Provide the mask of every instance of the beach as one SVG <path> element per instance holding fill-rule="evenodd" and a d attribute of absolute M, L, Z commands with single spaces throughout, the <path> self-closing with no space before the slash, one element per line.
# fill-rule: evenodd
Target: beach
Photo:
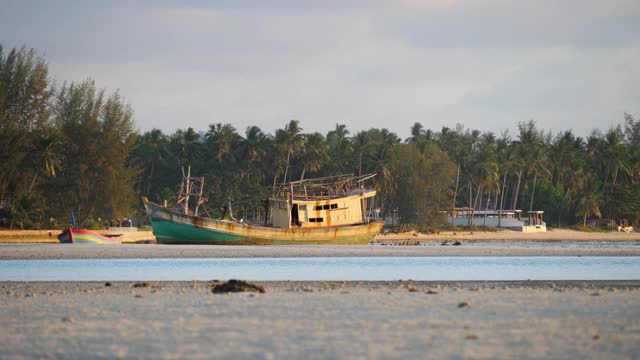
<path fill-rule="evenodd" d="M 35 358 L 241 358 L 245 359 L 314 358 L 378 359 L 397 358 L 493 359 L 498 358 L 583 358 L 616 359 L 639 358 L 640 351 L 640 280 L 620 281 L 473 281 L 447 282 L 415 281 L 285 281 L 255 282 L 265 288 L 265 293 L 213 294 L 212 289 L 220 281 L 113 282 L 0 282 L 0 318 L 2 359 Z M 600 246 L 595 242 L 576 246 L 565 242 L 483 243 L 463 242 L 460 246 L 443 246 L 433 242 L 426 246 L 375 245 L 205 246 L 138 244 L 110 245 L 34 244 L 0 244 L 0 260 L 59 259 L 230 258 L 326 257 L 507 256 L 640 256 L 640 247 L 633 241 L 617 246 Z"/>
<path fill-rule="evenodd" d="M 464 358 L 493 359 L 497 358 L 616 359 L 637 358 L 640 354 L 640 283 L 636 281 L 608 282 L 509 282 L 501 283 L 470 283 L 404 282 L 264 282 L 265 293 L 212 294 L 209 282 L 155 282 L 140 284 L 130 282 L 50 283 L 0 283 L 0 302 L 2 306 L 0 347 L 4 358 L 244 358 L 255 359 L 302 358 L 320 359 L 329 358 L 369 359 L 392 358 Z"/>
<path fill-rule="evenodd" d="M 528 233 L 506 229 L 502 229 L 494 231 L 443 231 L 432 234 L 411 231 L 402 233 L 386 232 L 377 235 L 371 240 L 380 243 L 387 243 L 416 242 L 427 243 L 448 241 L 453 242 L 457 241 L 472 242 L 494 242 L 498 243 L 507 242 L 593 242 L 597 241 L 622 242 L 640 241 L 640 232 L 636 231 L 629 233 L 612 231 L 606 232 L 586 232 L 567 229 L 550 229 L 546 232 Z M 0 230 L 0 243 L 58 243 L 56 236 L 62 231 L 55 230 Z M 97 231 L 102 234 L 124 234 L 123 243 L 147 243 L 156 241 L 152 231 L 115 232 L 111 231 Z"/>

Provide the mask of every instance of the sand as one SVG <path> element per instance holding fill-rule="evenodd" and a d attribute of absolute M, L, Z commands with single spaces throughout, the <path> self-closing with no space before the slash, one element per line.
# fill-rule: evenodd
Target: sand
<path fill-rule="evenodd" d="M 538 244 L 522 243 L 474 245 L 468 242 L 460 246 L 442 246 L 438 244 L 426 246 L 338 245 L 298 245 L 276 246 L 229 246 L 136 244 L 114 245 L 70 244 L 0 244 L 0 260 L 35 259 L 93 259 L 108 258 L 112 259 L 123 258 L 221 258 L 244 257 L 331 257 L 394 256 L 398 257 L 409 256 L 572 256 L 640 256 L 640 243 L 623 247 L 566 246 L 562 243 L 549 243 L 542 246 Z"/>
<path fill-rule="evenodd" d="M 101 283 L 0 283 L 0 321 L 2 358 L 228 358 L 271 359 L 288 358 L 311 359 L 339 358 L 356 359 L 405 358 L 484 359 L 508 358 L 601 359 L 640 358 L 640 281 L 621 282 L 526 282 L 504 283 L 362 282 L 263 282 L 266 294 L 213 295 L 207 282 L 151 282 L 148 287 L 135 288 L 131 282 L 114 282 L 111 287 Z"/>
<path fill-rule="evenodd" d="M 497 359 L 503 358 L 612 359 L 640 358 L 640 280 L 630 281 L 428 282 L 256 282 L 266 288 L 266 294 L 212 294 L 210 282 L 149 282 L 147 287 L 135 287 L 133 282 L 113 282 L 107 287 L 104 282 L 0 282 L 0 359 L 40 358 L 161 358 L 323 359 L 327 358 L 370 359 L 392 358 Z M 0 245 L 0 261 L 13 259 L 269 257 L 336 256 L 640 256 L 640 246 L 625 244 L 619 247 L 571 246 L 561 243 L 536 244 L 522 243 L 475 245 L 464 243 L 460 246 L 214 246 L 11 244 Z"/>
<path fill-rule="evenodd" d="M 429 242 L 447 241 L 486 242 L 522 242 L 526 241 L 541 242 L 567 242 L 600 241 L 619 242 L 640 241 L 640 232 L 633 232 L 629 233 L 612 231 L 610 232 L 585 232 L 566 229 L 550 229 L 546 232 L 528 233 L 511 230 L 487 231 L 459 231 L 455 232 L 451 231 L 442 232 L 431 235 L 413 232 L 396 234 L 391 233 L 376 236 L 376 241 L 380 242 L 391 241 L 413 240 Z"/>
<path fill-rule="evenodd" d="M 444 231 L 437 234 L 428 234 L 409 232 L 396 234 L 392 233 L 380 234 L 375 237 L 375 241 L 382 243 L 403 242 L 422 242 L 427 243 L 448 241 L 483 242 L 523 242 L 527 241 L 540 242 L 591 242 L 595 241 L 624 242 L 640 241 L 640 232 L 583 232 L 565 229 L 551 229 L 545 232 L 535 233 L 524 233 L 520 231 L 507 230 L 493 231 L 476 231 L 472 232 L 466 231 Z M 56 236 L 61 230 L 0 230 L 0 243 L 58 243 Z M 152 242 L 156 240 L 151 231 L 139 231 L 135 232 L 124 232 L 124 243 L 135 243 Z M 113 234 L 113 232 L 99 232 Z"/>

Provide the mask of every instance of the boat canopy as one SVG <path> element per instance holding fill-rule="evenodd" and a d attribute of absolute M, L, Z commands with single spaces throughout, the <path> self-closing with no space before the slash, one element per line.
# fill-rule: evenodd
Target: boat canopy
<path fill-rule="evenodd" d="M 351 174 L 340 175 L 294 181 L 278 185 L 273 189 L 272 194 L 273 198 L 307 201 L 332 199 L 360 194 L 370 189 L 365 189 L 365 181 L 374 178 L 377 174 L 368 174 L 360 176 L 355 176 Z"/>

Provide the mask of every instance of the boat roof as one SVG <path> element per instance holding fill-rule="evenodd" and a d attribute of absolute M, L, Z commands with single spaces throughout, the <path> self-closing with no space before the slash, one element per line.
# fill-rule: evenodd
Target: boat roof
<path fill-rule="evenodd" d="M 371 189 L 367 189 L 365 185 L 366 181 L 374 178 L 377 174 L 369 174 L 358 176 L 351 174 L 340 175 L 292 181 L 284 184 L 276 185 L 272 192 L 272 197 L 287 199 L 291 197 L 294 200 L 319 200 L 351 196 L 365 192 L 374 191 Z"/>

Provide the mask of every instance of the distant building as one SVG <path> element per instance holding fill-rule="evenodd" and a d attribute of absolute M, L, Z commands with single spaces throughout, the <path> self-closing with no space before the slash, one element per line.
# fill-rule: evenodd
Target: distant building
<path fill-rule="evenodd" d="M 462 208 L 455 208 L 453 212 L 448 211 L 448 222 L 460 226 L 469 226 L 471 225 L 504 228 L 526 232 L 539 232 L 546 231 L 546 224 L 542 219 L 543 211 L 532 211 L 528 212 L 528 218 L 522 218 L 522 210 L 476 210 L 472 208 L 464 207 Z"/>

